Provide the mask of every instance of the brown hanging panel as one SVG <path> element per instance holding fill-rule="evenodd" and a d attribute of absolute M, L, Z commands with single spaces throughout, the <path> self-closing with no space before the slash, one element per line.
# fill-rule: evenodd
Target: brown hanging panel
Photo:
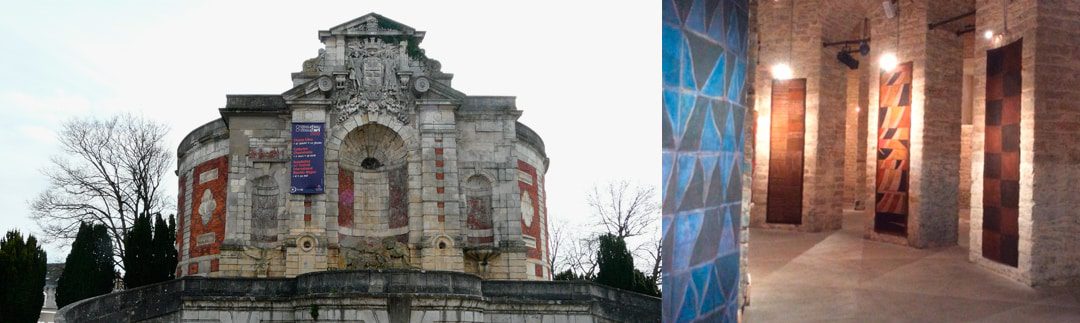
<path fill-rule="evenodd" d="M 983 230 L 982 251 L 985 258 L 1016 267 L 1018 263 L 1018 219 L 1020 144 L 1020 118 L 1022 54 L 1022 39 L 1010 44 L 987 52 L 987 67 L 986 96 L 984 176 L 983 205 Z"/>
<path fill-rule="evenodd" d="M 912 62 L 907 62 L 897 66 L 893 72 L 880 72 L 879 99 L 876 188 L 874 228 L 875 232 L 903 236 L 907 235 L 909 175 L 910 171 L 910 149 Z"/>
<path fill-rule="evenodd" d="M 772 97 L 770 137 L 770 148 L 766 223 L 801 224 L 803 181 L 803 158 L 804 148 L 806 79 L 774 80 L 772 87 Z"/>

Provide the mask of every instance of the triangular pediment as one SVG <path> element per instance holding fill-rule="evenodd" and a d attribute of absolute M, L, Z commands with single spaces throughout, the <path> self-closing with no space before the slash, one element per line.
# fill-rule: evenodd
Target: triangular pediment
<path fill-rule="evenodd" d="M 418 40 L 422 40 L 425 32 L 421 31 L 417 31 L 413 28 L 383 16 L 376 13 L 370 13 L 320 32 L 319 33 L 320 39 L 324 41 L 327 37 L 334 36 L 352 36 L 356 37 L 365 36 L 405 36 L 418 38 Z"/>

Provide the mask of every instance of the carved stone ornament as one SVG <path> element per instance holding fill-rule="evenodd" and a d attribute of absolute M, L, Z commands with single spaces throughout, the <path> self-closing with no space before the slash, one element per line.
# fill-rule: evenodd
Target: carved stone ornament
<path fill-rule="evenodd" d="M 343 122 L 353 115 L 360 113 L 380 113 L 392 116 L 403 123 L 407 123 L 407 108 L 410 104 L 410 97 L 405 93 L 408 85 L 399 82 L 397 73 L 400 68 L 402 51 L 399 44 L 388 44 L 377 38 L 369 38 L 349 46 L 346 51 L 346 67 L 349 73 L 345 88 L 336 90 L 332 95 L 338 122 Z"/>
<path fill-rule="evenodd" d="M 347 29 L 347 32 L 371 32 L 386 31 L 390 30 L 378 26 L 378 19 L 372 16 L 367 16 L 365 20 L 358 24 Z"/>

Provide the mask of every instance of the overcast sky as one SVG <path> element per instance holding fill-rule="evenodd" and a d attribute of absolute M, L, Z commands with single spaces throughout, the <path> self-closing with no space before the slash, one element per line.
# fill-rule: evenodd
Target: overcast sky
<path fill-rule="evenodd" d="M 224 106 L 226 94 L 280 94 L 291 87 L 290 73 L 300 71 L 302 62 L 322 48 L 316 33 L 373 11 L 427 33 L 421 46 L 429 57 L 440 60 L 443 72 L 454 73 L 454 87 L 469 95 L 516 95 L 518 108 L 524 111 L 520 119 L 544 139 L 551 162 L 546 185 L 550 219 L 584 225 L 592 221 L 583 196 L 593 183 L 624 178 L 658 187 L 660 183 L 660 114 L 656 108 L 660 101 L 659 5 L 646 1 L 296 1 L 277 3 L 262 1 L 126 1 L 104 2 L 19 1 L 6 3 L 0 14 L 0 187 L 0 233 L 15 228 L 36 233 L 38 228 L 29 218 L 28 201 L 47 187 L 40 170 L 58 150 L 54 134 L 65 119 L 130 111 L 170 125 L 167 146 L 173 151 L 183 136 L 196 127 L 219 117 L 217 109 Z M 48 247 L 50 262 L 62 262 L 68 250 Z M 176 177 L 168 174 L 167 200 L 175 201 Z"/>

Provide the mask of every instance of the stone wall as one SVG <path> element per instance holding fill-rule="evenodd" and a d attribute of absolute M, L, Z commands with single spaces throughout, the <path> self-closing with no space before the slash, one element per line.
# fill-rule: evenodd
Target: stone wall
<path fill-rule="evenodd" d="M 1080 147 L 1074 144 L 1080 133 L 1080 63 L 1076 56 L 1080 51 L 1080 5 L 1075 1 L 1038 1 L 1035 61 L 1034 139 L 1032 214 L 1033 251 L 1032 284 L 1060 285 L 1080 281 L 1080 220 L 1080 185 L 1075 185 L 1080 179 Z"/>
<path fill-rule="evenodd" d="M 200 127 L 187 136 L 180 145 L 178 152 L 178 168 L 177 173 L 180 179 L 179 185 L 177 233 L 178 261 L 177 269 L 180 275 L 207 275 L 213 270 L 219 269 L 221 248 L 224 237 L 226 222 L 227 197 L 225 193 L 227 190 L 229 135 L 226 125 L 220 120 L 216 120 Z"/>
<path fill-rule="evenodd" d="M 453 272 L 419 271 L 332 271 L 301 275 L 295 278 L 210 278 L 188 277 L 83 300 L 65 307 L 56 314 L 59 322 L 314 322 L 316 313 L 319 322 L 523 322 L 529 321 L 580 322 L 660 322 L 660 299 L 586 282 L 485 281 L 474 275 Z"/>
<path fill-rule="evenodd" d="M 754 107 L 757 117 L 753 172 L 753 191 L 750 220 L 752 226 L 812 231 L 839 229 L 841 222 L 843 195 L 843 174 L 843 158 L 834 158 L 844 153 L 844 118 L 832 117 L 844 114 L 844 94 L 847 90 L 842 80 L 843 71 L 833 60 L 820 46 L 824 40 L 824 30 L 838 23 L 825 18 L 824 12 L 831 3 L 814 1 L 796 1 L 794 11 L 791 2 L 771 2 L 758 4 L 757 21 L 760 30 L 770 30 L 759 34 L 759 58 L 754 75 L 755 98 Z M 787 63 L 793 70 L 793 78 L 806 78 L 803 192 L 803 222 L 798 226 L 766 223 L 769 166 L 768 165 L 771 111 L 772 76 L 769 69 L 777 63 Z"/>
<path fill-rule="evenodd" d="M 1034 206 L 1035 182 L 1034 171 L 1036 164 L 1034 140 L 1037 114 L 1036 64 L 1038 36 L 1037 9 L 1036 0 L 1016 0 L 1007 5 L 1009 31 L 1007 35 L 990 40 L 978 39 L 975 43 L 975 79 L 972 116 L 972 177 L 971 194 L 969 259 L 990 270 L 1028 284 L 1039 284 L 1033 272 L 1036 265 L 1035 253 L 1043 247 L 1036 247 L 1037 240 L 1034 236 Z M 1023 38 L 1022 65 L 1020 143 L 1019 238 L 1018 249 L 1019 257 L 1018 266 L 1014 267 L 988 260 L 982 256 L 984 179 L 985 161 L 986 105 L 986 50 L 1011 43 Z M 1002 1 L 977 0 L 976 31 L 990 30 L 1000 34 L 1004 27 Z M 1060 251 L 1046 249 L 1045 253 L 1056 253 Z M 1063 145 L 1052 143 L 1056 150 Z M 1055 194 L 1050 190 L 1039 194 Z M 1055 174 L 1061 178 L 1063 174 Z"/>
<path fill-rule="evenodd" d="M 1080 191 L 1075 182 L 1080 176 L 1075 166 L 1080 161 L 1077 157 L 1080 151 L 1070 144 L 1080 133 L 1076 103 L 1080 98 L 1080 92 L 1075 86 L 1080 79 L 1080 64 L 1075 59 L 1075 53 L 1080 50 L 1080 12 L 1074 3 L 1069 1 L 1049 1 L 1017 0 L 1008 4 L 1008 32 L 991 41 L 982 40 L 976 41 L 973 123 L 971 239 L 970 259 L 985 267 L 1031 285 L 1063 285 L 1080 280 L 1080 273 L 1075 264 L 1080 262 L 1080 245 L 1075 237 L 1080 227 L 1075 220 L 1080 204 L 1075 197 Z M 1018 266 L 1014 267 L 988 260 L 982 256 L 983 196 L 982 192 L 985 148 L 986 90 L 986 50 L 1006 45 L 1022 39 L 1022 47 L 1020 147 L 1019 220 Z M 1004 30 L 1002 3 L 997 1 L 978 0 L 977 30 L 992 30 L 999 33 Z"/>

